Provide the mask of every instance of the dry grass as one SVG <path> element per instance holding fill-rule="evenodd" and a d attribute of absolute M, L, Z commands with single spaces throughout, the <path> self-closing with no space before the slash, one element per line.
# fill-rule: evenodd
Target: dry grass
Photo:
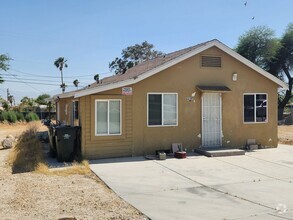
<path fill-rule="evenodd" d="M 278 126 L 278 135 L 279 143 L 284 144 L 293 145 L 293 125 L 280 125 L 282 126 Z"/>
<path fill-rule="evenodd" d="M 37 135 L 38 128 L 35 124 L 31 124 L 28 128 L 27 130 L 26 130 L 20 135 L 16 144 L 11 150 L 8 157 L 8 162 L 12 167 L 12 172 L 14 173 L 27 172 L 34 171 L 37 167 L 39 163 L 44 162 L 44 160 L 41 142 L 38 140 Z"/>
<path fill-rule="evenodd" d="M 66 176 L 78 174 L 79 175 L 90 175 L 91 173 L 91 172 L 88 161 L 84 160 L 80 163 L 74 162 L 72 165 L 64 168 L 60 168 L 50 169 L 48 167 L 45 163 L 39 163 L 35 172 L 47 175 L 51 175 Z"/>
<path fill-rule="evenodd" d="M 42 144 L 37 137 L 38 127 L 36 124 L 31 124 L 19 137 L 18 141 L 14 148 L 10 152 L 8 156 L 8 162 L 12 167 L 12 172 L 14 173 L 29 172 L 34 171 L 41 174 L 50 175 L 67 176 L 76 174 L 83 175 L 90 175 L 91 172 L 88 161 L 84 160 L 80 163 L 75 162 L 71 165 L 63 168 L 53 169 L 49 169 L 45 161 L 43 153 Z"/>

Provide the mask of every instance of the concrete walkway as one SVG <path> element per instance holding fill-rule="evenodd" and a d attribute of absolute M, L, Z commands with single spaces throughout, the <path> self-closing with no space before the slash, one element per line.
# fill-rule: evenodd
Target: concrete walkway
<path fill-rule="evenodd" d="M 164 161 L 146 160 L 142 157 L 96 160 L 91 162 L 90 168 L 112 189 L 120 196 L 152 219 L 248 219 L 252 220 L 265 219 L 293 219 L 293 146 L 279 145 L 278 149 L 266 149 L 247 153 L 243 156 L 208 158 L 204 156 L 195 156 L 184 159 L 168 159 Z"/>

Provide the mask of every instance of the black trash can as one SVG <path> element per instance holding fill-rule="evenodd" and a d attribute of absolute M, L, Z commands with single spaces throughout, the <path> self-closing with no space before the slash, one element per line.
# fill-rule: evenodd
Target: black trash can
<path fill-rule="evenodd" d="M 75 127 L 69 126 L 57 126 L 55 129 L 55 138 L 56 144 L 57 160 L 60 162 L 68 162 L 73 161 L 74 157 L 76 156 L 79 140 L 78 134 L 80 129 L 80 127 L 76 126 Z"/>
<path fill-rule="evenodd" d="M 52 125 L 48 127 L 49 144 L 50 148 L 49 147 L 50 152 L 50 156 L 55 157 L 56 155 L 56 146 L 55 131 L 55 126 Z"/>

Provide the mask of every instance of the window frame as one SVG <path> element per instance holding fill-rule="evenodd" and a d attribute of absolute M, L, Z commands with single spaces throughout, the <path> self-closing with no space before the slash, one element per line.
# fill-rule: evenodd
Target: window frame
<path fill-rule="evenodd" d="M 118 136 L 122 135 L 122 103 L 122 99 L 95 99 L 95 113 L 94 111 L 95 117 L 95 136 Z M 109 106 L 110 101 L 119 101 L 120 115 L 120 133 L 118 134 L 110 134 L 109 131 L 109 115 L 110 113 L 109 108 L 110 104 Z M 97 103 L 99 102 L 107 102 L 107 133 L 103 134 L 97 134 Z"/>
<path fill-rule="evenodd" d="M 268 93 L 263 93 L 259 92 L 261 93 L 243 93 L 243 103 L 242 101 L 243 106 L 243 123 L 246 124 L 263 124 L 268 123 L 269 119 L 268 109 L 269 105 L 268 97 Z M 266 95 L 266 121 L 259 121 L 261 122 L 256 121 L 256 95 Z M 244 117 L 245 117 L 244 100 L 245 95 L 253 95 L 254 97 L 254 122 L 245 122 L 245 118 Z"/>
<path fill-rule="evenodd" d="M 147 127 L 174 127 L 178 126 L 178 93 L 168 92 L 150 92 L 148 93 L 147 94 Z M 162 103 L 161 107 L 162 113 L 161 120 L 162 118 L 162 124 L 160 125 L 149 125 L 149 95 L 161 95 L 162 97 Z M 164 107 L 163 102 L 164 104 L 164 98 L 163 98 L 165 94 L 170 95 L 176 95 L 176 124 L 172 125 L 164 125 Z"/>

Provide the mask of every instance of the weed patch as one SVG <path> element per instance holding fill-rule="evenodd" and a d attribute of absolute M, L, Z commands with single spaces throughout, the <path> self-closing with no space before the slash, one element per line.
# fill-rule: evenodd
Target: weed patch
<path fill-rule="evenodd" d="M 72 175 L 90 175 L 91 173 L 91 172 L 88 161 L 84 160 L 80 163 L 76 162 L 73 162 L 71 166 L 69 166 L 62 168 L 49 169 L 47 165 L 44 163 L 39 163 L 35 172 L 47 175 L 67 176 Z"/>
<path fill-rule="evenodd" d="M 9 164 L 11 164 L 13 173 L 17 173 L 34 171 L 37 167 L 39 163 L 43 163 L 44 161 L 42 146 L 40 141 L 38 140 L 37 135 L 37 126 L 32 124 L 29 128 L 20 135 L 16 144 L 11 150 L 9 154 L 8 159 Z"/>

